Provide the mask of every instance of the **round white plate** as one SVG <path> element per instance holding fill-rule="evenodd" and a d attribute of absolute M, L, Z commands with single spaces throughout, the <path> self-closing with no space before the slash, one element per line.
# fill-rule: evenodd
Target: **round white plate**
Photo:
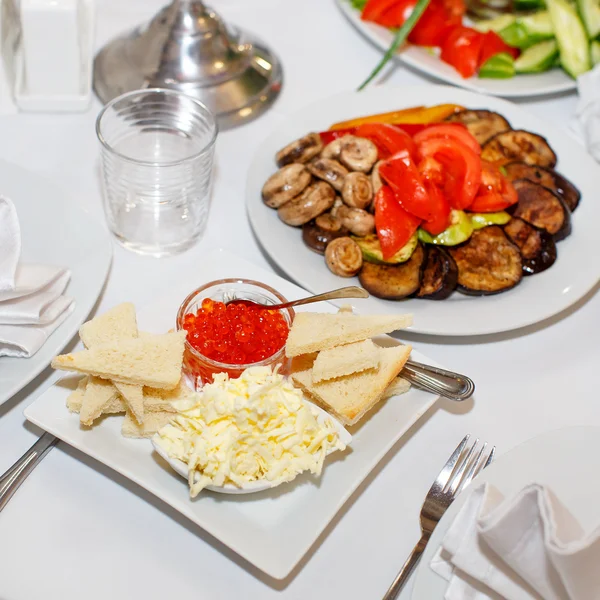
<path fill-rule="evenodd" d="M 430 76 L 454 85 L 482 93 L 499 96 L 510 97 L 522 97 L 548 95 L 576 89 L 576 81 L 559 68 L 538 74 L 518 75 L 509 79 L 498 79 L 480 78 L 476 76 L 465 79 L 452 67 L 442 61 L 434 54 L 426 48 L 409 45 L 398 53 L 397 57 L 407 65 Z M 336 0 L 341 11 L 357 30 L 375 45 L 384 51 L 388 49 L 393 39 L 393 34 L 386 28 L 373 23 L 362 21 L 359 12 L 352 7 L 347 0 Z M 364 78 L 368 77 L 368 73 L 364 73 Z"/>
<path fill-rule="evenodd" d="M 600 427 L 573 427 L 550 432 L 530 440 L 501 456 L 480 475 L 472 485 L 488 481 L 499 489 L 506 498 L 513 497 L 531 482 L 547 485 L 580 523 L 584 531 L 592 531 L 600 521 L 600 507 L 597 500 L 600 493 L 600 484 L 597 477 L 598 469 L 597 457 L 600 452 Z M 430 563 L 450 525 L 467 498 L 468 493 L 463 493 L 449 508 L 437 526 L 428 544 L 417 571 L 412 593 L 413 600 L 443 600 L 447 582 L 430 569 Z"/>
<path fill-rule="evenodd" d="M 597 255 L 598 224 L 600 220 L 600 203 L 596 202 L 597 191 L 600 187 L 600 169 L 593 159 L 565 130 L 539 119 L 534 115 L 505 100 L 489 97 L 452 87 L 427 85 L 396 88 L 380 86 L 361 92 L 345 92 L 310 105 L 290 116 L 258 149 L 249 171 L 246 192 L 249 219 L 260 243 L 273 260 L 300 285 L 316 294 L 357 282 L 333 275 L 326 267 L 323 257 L 309 250 L 302 241 L 300 229 L 287 226 L 278 219 L 277 212 L 262 203 L 261 188 L 266 180 L 276 169 L 274 157 L 277 150 L 309 132 L 325 130 L 336 121 L 413 106 L 452 103 L 475 109 L 486 108 L 503 114 L 515 128 L 524 128 L 545 136 L 558 155 L 557 170 L 570 179 L 582 192 L 582 201 L 572 216 L 572 234 L 558 245 L 558 260 L 545 272 L 525 278 L 512 290 L 494 296 L 470 297 L 456 293 L 444 301 L 410 299 L 399 302 L 371 298 L 352 302 L 363 313 L 387 314 L 409 312 L 414 314 L 414 324 L 409 330 L 419 333 L 456 336 L 488 334 L 517 329 L 546 319 L 564 310 L 586 294 L 600 280 L 600 263 L 592 258 Z"/>
<path fill-rule="evenodd" d="M 110 236 L 103 224 L 83 210 L 74 198 L 53 183 L 40 176 L 5 162 L 0 162 L 0 192 L 12 200 L 16 208 L 20 223 L 22 243 L 21 261 L 67 266 L 71 271 L 71 280 L 65 293 L 75 299 L 75 309 L 53 333 L 35 355 L 30 358 L 0 357 L 0 404 L 9 399 L 43 370 L 71 339 L 91 311 L 103 287 L 111 263 L 112 249 Z"/>

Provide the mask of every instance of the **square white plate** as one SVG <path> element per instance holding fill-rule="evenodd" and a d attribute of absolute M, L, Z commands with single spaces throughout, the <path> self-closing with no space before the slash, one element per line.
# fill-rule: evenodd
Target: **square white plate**
<path fill-rule="evenodd" d="M 414 389 L 403 395 L 389 399 L 373 412 L 362 425 L 348 429 L 353 436 L 351 451 L 331 456 L 319 481 L 303 475 L 291 483 L 262 493 L 243 496 L 232 496 L 202 492 L 193 502 L 189 497 L 186 481 L 172 471 L 152 450 L 151 441 L 124 439 L 120 433 L 122 417 L 109 417 L 91 430 L 80 429 L 78 416 L 69 413 L 64 403 L 70 390 L 66 385 L 68 377 L 51 388 L 24 411 L 27 419 L 71 445 L 129 478 L 166 502 L 257 567 L 274 578 L 281 579 L 288 575 L 361 482 L 398 440 L 438 399 L 433 395 Z M 216 251 L 207 256 L 194 279 L 187 273 L 178 278 L 174 273 L 174 284 L 165 281 L 166 295 L 138 312 L 140 329 L 159 333 L 174 327 L 177 309 L 188 293 L 199 286 L 213 280 L 230 277 L 254 279 L 272 286 L 289 299 L 296 299 L 308 294 L 304 290 L 274 274 L 223 251 Z M 334 312 L 336 308 L 326 303 L 318 305 L 320 311 Z M 433 363 L 418 353 L 413 351 L 413 358 L 421 362 Z"/>

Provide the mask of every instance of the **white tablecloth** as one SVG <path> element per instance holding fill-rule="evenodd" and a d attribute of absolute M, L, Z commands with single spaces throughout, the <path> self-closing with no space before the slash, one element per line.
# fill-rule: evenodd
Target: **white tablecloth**
<path fill-rule="evenodd" d="M 418 515 L 424 495 L 455 444 L 469 431 L 497 445 L 499 454 L 542 432 L 570 425 L 600 424 L 600 405 L 591 385 L 599 363 L 600 297 L 596 294 L 550 325 L 483 339 L 450 340 L 414 337 L 414 346 L 444 365 L 466 372 L 478 382 L 476 399 L 461 405 L 441 402 L 416 425 L 348 503 L 302 566 L 283 582 L 270 580 L 150 495 L 117 474 L 63 444 L 49 454 L 0 515 L 0 600 L 81 600 L 177 598 L 267 600 L 379 599 L 419 536 Z M 198 265 L 207 249 L 217 245 L 242 254 L 257 264 L 268 266 L 250 231 L 244 208 L 245 175 L 255 147 L 288 113 L 316 99 L 356 87 L 380 57 L 380 53 L 356 33 L 342 17 L 331 0 L 223 0 L 213 2 L 223 15 L 263 36 L 279 52 L 285 68 L 285 88 L 273 110 L 252 124 L 219 135 L 217 153 L 218 171 L 208 229 L 202 242 L 182 257 L 162 260 L 142 258 L 115 246 L 114 263 L 99 311 L 127 299 L 142 305 L 174 264 Z M 99 103 L 85 115 L 20 115 L 0 118 L 0 157 L 44 174 L 67 186 L 90 212 L 103 219 L 97 180 L 98 150 L 93 126 Z M 22 410 L 51 383 L 48 371 L 0 408 L 0 473 L 33 443 L 40 432 L 23 421 Z M 158 0 L 98 0 L 98 46 L 128 26 L 137 25 L 161 5 Z M 523 102 L 532 112 L 567 127 L 577 101 L 574 94 Z M 425 83 L 424 78 L 398 65 L 385 78 L 391 84 Z M 410 584 L 400 598 L 410 599 Z"/>

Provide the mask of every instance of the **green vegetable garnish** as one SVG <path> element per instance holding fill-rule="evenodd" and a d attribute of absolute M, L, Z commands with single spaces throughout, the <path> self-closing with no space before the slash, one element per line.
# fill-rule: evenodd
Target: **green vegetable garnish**
<path fill-rule="evenodd" d="M 388 62 L 394 55 L 398 49 L 404 42 L 429 4 L 430 0 L 418 0 L 411 14 L 397 32 L 389 48 L 379 63 L 363 83 L 359 86 L 358 91 L 363 90 L 379 73 Z"/>

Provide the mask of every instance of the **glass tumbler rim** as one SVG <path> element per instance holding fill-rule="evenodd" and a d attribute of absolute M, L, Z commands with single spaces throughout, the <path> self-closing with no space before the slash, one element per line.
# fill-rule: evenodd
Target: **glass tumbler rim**
<path fill-rule="evenodd" d="M 145 89 L 134 90 L 120 95 L 109 101 L 100 111 L 96 119 L 95 128 L 97 137 L 104 149 L 123 160 L 137 165 L 157 167 L 168 167 L 180 165 L 197 159 L 211 151 L 215 144 L 218 133 L 218 124 L 215 116 L 209 108 L 202 102 L 194 97 L 179 91 L 166 88 L 143 88 Z M 184 158 L 170 161 L 157 161 L 139 160 L 118 152 L 106 139 L 101 130 L 101 123 L 102 119 L 109 109 L 113 108 L 117 102 L 138 95 L 140 96 L 151 93 L 158 94 L 165 96 L 178 97 L 182 97 L 193 102 L 198 107 L 209 115 L 212 121 L 212 135 L 202 149 Z"/>

